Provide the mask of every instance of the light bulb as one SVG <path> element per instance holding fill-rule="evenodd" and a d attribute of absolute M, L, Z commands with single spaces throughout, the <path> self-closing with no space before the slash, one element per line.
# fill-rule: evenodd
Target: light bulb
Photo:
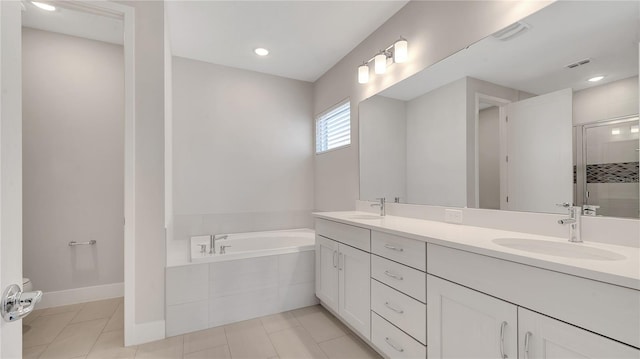
<path fill-rule="evenodd" d="M 408 57 L 408 43 L 406 39 L 401 38 L 401 39 L 395 42 L 394 45 L 394 62 L 397 63 L 403 63 L 407 61 Z"/>
<path fill-rule="evenodd" d="M 377 74 L 384 74 L 386 70 L 386 58 L 387 60 L 386 54 L 383 52 L 375 56 L 374 61 L 374 72 Z"/>
<path fill-rule="evenodd" d="M 31 3 L 35 6 L 43 10 L 48 11 L 55 11 L 56 9 L 56 7 L 52 5 L 40 2 L 32 1 Z"/>
<path fill-rule="evenodd" d="M 369 69 L 368 65 L 365 63 L 358 67 L 358 81 L 360 84 L 364 84 L 368 82 L 369 76 Z"/>
<path fill-rule="evenodd" d="M 261 56 L 265 56 L 269 54 L 269 51 L 267 49 L 263 48 L 258 48 L 254 49 L 254 51 L 257 55 Z"/>

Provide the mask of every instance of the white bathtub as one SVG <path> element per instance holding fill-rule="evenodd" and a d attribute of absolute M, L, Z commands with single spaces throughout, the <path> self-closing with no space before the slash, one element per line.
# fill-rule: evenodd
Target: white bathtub
<path fill-rule="evenodd" d="M 318 300 L 315 296 L 315 232 L 309 229 L 229 234 L 227 238 L 216 241 L 216 254 L 209 255 L 209 236 L 191 237 L 191 262 L 167 267 L 166 274 L 166 334 L 170 336 L 177 335 L 317 304 Z M 221 245 L 228 246 L 225 254 L 220 254 Z M 200 253 L 200 244 L 206 245 L 204 253 Z"/>
<path fill-rule="evenodd" d="M 299 229 L 272 231 L 239 233 L 231 234 L 218 234 L 217 237 L 227 236 L 227 238 L 221 239 L 217 239 L 215 245 L 215 254 L 210 254 L 210 239 L 208 235 L 191 237 L 190 250 L 190 258 L 192 263 L 212 262 L 247 258 L 290 253 L 313 250 L 315 245 L 315 233 L 312 229 Z M 223 254 L 222 247 L 225 246 Z"/>

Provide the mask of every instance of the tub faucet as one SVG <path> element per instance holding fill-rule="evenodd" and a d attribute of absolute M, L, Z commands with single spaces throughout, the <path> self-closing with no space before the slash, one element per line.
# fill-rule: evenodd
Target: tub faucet
<path fill-rule="evenodd" d="M 372 204 L 371 203 L 371 207 L 379 206 L 380 208 L 380 216 L 384 216 L 386 215 L 386 211 L 385 206 L 386 201 L 384 197 L 380 198 L 376 198 L 376 200 L 380 202 Z"/>
<path fill-rule="evenodd" d="M 216 254 L 215 245 L 216 240 L 220 240 L 228 238 L 228 235 L 219 235 L 212 234 L 214 235 L 210 235 L 210 249 L 209 254 Z"/>
<path fill-rule="evenodd" d="M 558 223 L 563 225 L 568 224 L 570 225 L 570 229 L 569 242 L 582 243 L 583 241 L 581 237 L 581 207 L 572 205 L 568 203 L 562 203 L 557 205 L 564 208 L 568 208 L 569 214 L 569 218 L 566 218 L 558 220 Z"/>

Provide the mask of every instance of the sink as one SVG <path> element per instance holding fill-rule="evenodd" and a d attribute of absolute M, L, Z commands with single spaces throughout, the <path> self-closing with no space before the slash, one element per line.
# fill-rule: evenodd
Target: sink
<path fill-rule="evenodd" d="M 362 220 L 378 220 L 384 218 L 383 216 L 377 215 L 370 215 L 363 214 L 359 215 L 354 215 L 348 216 L 349 219 Z"/>
<path fill-rule="evenodd" d="M 626 257 L 620 254 L 608 250 L 586 246 L 580 243 L 559 242 L 522 238 L 498 238 L 493 240 L 494 243 L 504 247 L 529 252 L 568 258 L 585 259 L 607 261 L 613 261 L 625 259 Z"/>

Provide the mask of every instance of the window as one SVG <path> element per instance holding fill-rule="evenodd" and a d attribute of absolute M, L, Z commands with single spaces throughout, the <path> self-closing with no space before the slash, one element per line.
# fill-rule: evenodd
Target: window
<path fill-rule="evenodd" d="M 345 102 L 319 116 L 316 120 L 316 154 L 328 151 L 337 148 L 345 146 L 350 144 L 350 101 Z"/>

